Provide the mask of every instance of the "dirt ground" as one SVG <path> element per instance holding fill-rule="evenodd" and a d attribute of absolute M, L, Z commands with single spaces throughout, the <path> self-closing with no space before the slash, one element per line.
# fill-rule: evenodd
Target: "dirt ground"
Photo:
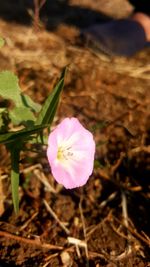
<path fill-rule="evenodd" d="M 53 87 L 57 80 L 63 67 L 69 65 L 61 101 L 54 124 L 58 123 L 64 117 L 76 116 L 83 124 L 93 132 L 97 146 L 95 166 L 93 174 L 85 186 L 74 190 L 66 190 L 55 182 L 51 174 L 44 150 L 39 149 L 38 155 L 30 152 L 22 155 L 20 166 L 20 209 L 18 217 L 14 214 L 11 197 L 10 178 L 10 159 L 4 147 L 0 147 L 1 200 L 0 205 L 0 267 L 8 266 L 73 267 L 81 266 L 92 267 L 150 267 L 150 230 L 149 209 L 150 195 L 149 191 L 150 165 L 150 89 L 150 48 L 145 49 L 132 58 L 110 57 L 100 52 L 96 52 L 80 42 L 79 35 L 81 29 L 93 23 L 102 21 L 109 17 L 118 18 L 124 18 L 132 12 L 132 7 L 124 0 L 107 1 L 79 0 L 47 0 L 46 4 L 41 11 L 41 22 L 37 33 L 33 27 L 33 7 L 30 1 L 4 0 L 0 8 L 0 36 L 6 39 L 6 44 L 0 51 L 0 70 L 8 69 L 14 71 L 19 76 L 21 89 L 38 102 L 42 103 Z"/>

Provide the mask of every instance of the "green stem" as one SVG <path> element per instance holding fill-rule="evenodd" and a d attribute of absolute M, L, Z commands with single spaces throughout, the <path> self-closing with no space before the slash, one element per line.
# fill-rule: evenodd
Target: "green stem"
<path fill-rule="evenodd" d="M 18 214 L 19 210 L 19 164 L 20 150 L 13 147 L 11 150 L 11 180 L 12 193 L 12 197 L 15 213 Z"/>

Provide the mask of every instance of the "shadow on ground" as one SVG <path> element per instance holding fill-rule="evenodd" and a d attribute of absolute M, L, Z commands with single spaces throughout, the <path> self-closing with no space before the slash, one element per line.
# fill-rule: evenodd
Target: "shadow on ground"
<path fill-rule="evenodd" d="M 85 8 L 85 7 L 69 5 L 69 1 L 67 0 L 59 1 L 61 0 L 51 0 L 46 2 L 42 8 L 40 14 L 41 20 L 44 24 L 48 30 L 53 30 L 57 28 L 59 24 L 63 23 L 76 26 L 76 27 L 83 28 L 88 26 L 91 24 L 103 21 L 109 20 L 110 18 L 103 14 L 95 10 L 91 10 L 90 8 Z M 33 21 L 34 7 L 34 1 L 28 0 L 6 0 L 1 3 L 0 13 L 0 17 L 5 20 L 10 21 L 16 22 L 22 24 L 30 25 Z"/>

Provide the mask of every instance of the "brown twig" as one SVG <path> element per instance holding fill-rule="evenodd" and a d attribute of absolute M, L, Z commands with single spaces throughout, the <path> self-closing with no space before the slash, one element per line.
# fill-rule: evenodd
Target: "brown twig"
<path fill-rule="evenodd" d="M 54 258 L 58 256 L 58 253 L 53 253 L 55 254 L 50 255 L 45 258 L 45 262 L 46 261 L 44 265 L 41 266 L 43 267 L 47 267 L 49 264 L 52 258 Z"/>
<path fill-rule="evenodd" d="M 57 193 L 55 189 L 55 188 L 52 187 L 48 181 L 44 173 L 45 172 L 43 172 L 39 169 L 35 169 L 33 172 L 36 176 L 39 181 L 43 184 L 46 190 L 46 191 L 51 192 L 56 194 Z"/>
<path fill-rule="evenodd" d="M 66 226 L 65 227 L 64 223 L 62 223 L 56 214 L 51 208 L 45 199 L 44 201 L 43 199 L 43 202 L 47 210 L 51 215 L 57 222 L 60 226 L 65 232 L 67 234 L 67 236 L 70 232 Z"/>
<path fill-rule="evenodd" d="M 116 191 L 114 192 L 108 196 L 106 200 L 102 201 L 99 205 L 99 208 L 102 209 L 107 206 L 107 205 L 110 201 L 114 200 L 117 195 L 117 192 Z"/>
<path fill-rule="evenodd" d="M 134 236 L 139 239 L 143 242 L 147 244 L 149 247 L 150 245 L 150 241 L 148 240 L 137 232 L 137 231 L 133 229 L 128 225 L 128 227 L 125 227 L 127 226 L 118 219 L 116 218 L 113 219 L 115 220 L 120 223 L 120 224 L 126 228 L 127 228 L 128 231 Z"/>
<path fill-rule="evenodd" d="M 79 208 L 82 224 L 84 237 L 86 245 L 85 248 L 86 259 L 86 263 L 87 267 L 89 267 L 89 257 L 88 253 L 87 238 L 87 233 L 86 229 L 84 216 L 82 206 L 82 199 L 81 199 L 79 204 Z"/>
<path fill-rule="evenodd" d="M 143 152 L 148 153 L 150 153 L 150 145 L 148 146 L 141 146 L 134 148 L 130 150 L 129 151 L 128 153 L 130 157 L 137 153 Z"/>
<path fill-rule="evenodd" d="M 112 165 L 110 169 L 110 173 L 111 177 L 113 177 L 116 171 L 121 164 L 125 156 L 125 154 L 126 153 L 122 152 L 121 151 L 120 156 L 119 158 L 114 165 Z"/>
<path fill-rule="evenodd" d="M 38 212 L 34 212 L 30 218 L 20 227 L 20 231 L 22 231 L 31 223 L 33 219 L 37 216 Z"/>
<path fill-rule="evenodd" d="M 18 242 L 22 242 L 32 246 L 36 246 L 44 249 L 53 250 L 62 250 L 63 248 L 64 247 L 49 244 L 47 243 L 42 243 L 38 240 L 37 242 L 37 240 L 29 239 L 24 237 L 18 236 L 15 235 L 4 231 L 0 231 L 0 236 L 3 237 L 10 239 L 12 239 Z"/>
<path fill-rule="evenodd" d="M 129 240 L 128 236 L 122 233 L 110 222 L 110 226 L 115 233 L 122 238 L 126 240 Z"/>
<path fill-rule="evenodd" d="M 40 22 L 39 24 L 40 18 L 40 11 L 43 5 L 45 4 L 46 0 L 34 0 L 34 24 L 33 22 L 35 31 L 38 31 L 39 30 L 39 26 Z"/>

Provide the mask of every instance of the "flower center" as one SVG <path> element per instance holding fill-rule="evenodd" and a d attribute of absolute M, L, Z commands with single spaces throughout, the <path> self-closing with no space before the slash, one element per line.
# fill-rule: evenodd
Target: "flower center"
<path fill-rule="evenodd" d="M 60 161 L 66 161 L 70 159 L 71 157 L 72 159 L 73 153 L 71 149 L 71 147 L 60 146 L 58 149 L 57 155 L 57 159 Z"/>

